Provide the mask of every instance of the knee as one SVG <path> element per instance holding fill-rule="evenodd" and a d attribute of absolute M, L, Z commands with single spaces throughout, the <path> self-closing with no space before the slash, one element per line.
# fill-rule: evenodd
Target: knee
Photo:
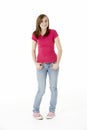
<path fill-rule="evenodd" d="M 43 96 L 45 92 L 45 90 L 43 89 L 39 89 L 38 92 L 41 96 Z"/>
<path fill-rule="evenodd" d="M 50 87 L 51 92 L 53 92 L 57 91 L 57 87 L 53 86 Z"/>

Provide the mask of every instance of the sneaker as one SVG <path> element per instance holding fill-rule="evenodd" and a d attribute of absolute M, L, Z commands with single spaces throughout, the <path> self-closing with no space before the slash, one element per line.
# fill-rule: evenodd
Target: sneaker
<path fill-rule="evenodd" d="M 43 116 L 39 113 L 33 113 L 33 117 L 38 120 L 43 120 Z"/>
<path fill-rule="evenodd" d="M 52 119 L 55 115 L 55 113 L 53 112 L 49 112 L 47 116 L 46 115 L 46 119 Z"/>

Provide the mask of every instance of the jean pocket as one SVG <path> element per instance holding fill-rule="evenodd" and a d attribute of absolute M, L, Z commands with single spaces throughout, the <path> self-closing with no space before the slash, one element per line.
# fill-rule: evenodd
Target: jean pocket
<path fill-rule="evenodd" d="M 37 70 L 39 71 L 43 70 L 44 66 L 42 64 L 42 68 L 40 69 L 36 67 Z"/>
<path fill-rule="evenodd" d="M 52 62 L 50 65 L 50 68 L 52 68 L 53 64 Z"/>
<path fill-rule="evenodd" d="M 54 70 L 56 70 L 54 71 L 59 70 L 59 65 L 58 68 L 54 69 L 53 67 L 53 63 L 54 64 L 56 63 L 54 62 L 50 64 L 50 69 Z"/>

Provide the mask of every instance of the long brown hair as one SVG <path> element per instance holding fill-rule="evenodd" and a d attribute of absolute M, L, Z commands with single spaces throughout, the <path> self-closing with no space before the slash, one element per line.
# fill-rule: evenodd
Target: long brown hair
<path fill-rule="evenodd" d="M 42 21 L 43 18 L 46 17 L 48 18 L 47 15 L 43 14 L 41 14 L 37 17 L 36 24 L 36 29 L 33 33 L 35 34 L 36 38 L 38 38 L 41 32 L 41 28 L 40 25 Z M 43 35 L 46 36 L 49 34 L 49 18 L 48 20 L 48 26 L 45 34 Z"/>

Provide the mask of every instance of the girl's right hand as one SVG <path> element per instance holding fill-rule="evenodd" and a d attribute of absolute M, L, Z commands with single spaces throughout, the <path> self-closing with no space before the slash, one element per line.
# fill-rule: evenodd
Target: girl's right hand
<path fill-rule="evenodd" d="M 40 70 L 43 68 L 42 63 L 36 62 L 36 68 Z"/>

